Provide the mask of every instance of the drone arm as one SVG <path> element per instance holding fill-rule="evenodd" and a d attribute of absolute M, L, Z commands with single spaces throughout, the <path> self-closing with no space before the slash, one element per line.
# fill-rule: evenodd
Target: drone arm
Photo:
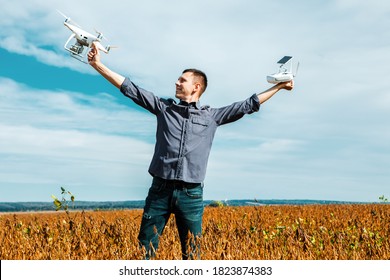
<path fill-rule="evenodd" d="M 96 45 L 97 49 L 102 51 L 106 53 L 108 53 L 108 50 L 105 48 L 103 46 L 100 42 L 96 41 L 93 43 Z"/>

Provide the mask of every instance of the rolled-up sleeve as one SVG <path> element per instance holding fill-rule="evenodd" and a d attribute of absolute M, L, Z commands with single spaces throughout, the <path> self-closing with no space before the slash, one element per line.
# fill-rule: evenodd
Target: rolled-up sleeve
<path fill-rule="evenodd" d="M 126 78 L 122 84 L 120 88 L 120 91 L 127 97 L 133 100 L 135 103 L 151 112 L 151 113 L 156 114 L 160 111 L 161 111 L 161 107 L 163 102 L 156 96 L 153 93 L 146 90 L 136 85 L 128 78 Z"/>
<path fill-rule="evenodd" d="M 217 124 L 217 125 L 221 125 L 233 122 L 241 118 L 246 114 L 251 114 L 260 110 L 260 103 L 257 95 L 253 93 L 253 95 L 244 101 L 236 102 L 228 106 L 223 107 L 215 109 L 210 109 L 212 110 L 212 114 Z"/>

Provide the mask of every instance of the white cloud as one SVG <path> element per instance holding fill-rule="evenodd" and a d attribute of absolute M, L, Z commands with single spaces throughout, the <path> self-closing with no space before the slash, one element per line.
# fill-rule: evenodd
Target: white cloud
<path fill-rule="evenodd" d="M 108 95 L 100 95 L 93 97 L 78 93 L 47 91 L 32 89 L 8 79 L 0 79 L 0 155 L 0 185 L 7 188 L 20 184 L 24 185 L 28 184 L 35 188 L 35 194 L 30 198 L 35 200 L 62 185 L 68 184 L 70 188 L 76 188 L 75 193 L 87 200 L 93 199 L 96 194 L 88 193 L 89 188 L 93 187 L 99 190 L 102 197 L 108 196 L 112 200 L 119 199 L 118 191 L 128 194 L 121 199 L 142 199 L 146 189 L 138 188 L 149 179 L 146 171 L 153 151 L 153 145 L 149 139 L 152 129 L 153 119 L 142 113 L 116 103 Z M 83 104 L 88 98 L 89 104 Z"/>
<path fill-rule="evenodd" d="M 63 18 L 55 10 L 61 10 L 88 31 L 93 32 L 94 28 L 104 31 L 111 43 L 121 47 L 103 58 L 113 68 L 125 74 L 137 77 L 140 82 L 146 83 L 153 90 L 172 89 L 162 94 L 170 95 L 173 90 L 173 83 L 182 68 L 194 66 L 204 69 L 210 76 L 210 93 L 214 89 L 227 94 L 226 99 L 235 101 L 238 93 L 242 98 L 249 91 L 257 89 L 263 83 L 265 75 L 274 70 L 275 62 L 281 55 L 292 54 L 301 60 L 302 72 L 299 81 L 307 83 L 303 78 L 318 80 L 318 76 L 324 79 L 332 78 L 333 83 L 357 78 L 348 70 L 353 69 L 360 75 L 376 70 L 379 65 L 372 58 L 384 59 L 388 49 L 389 36 L 382 36 L 388 33 L 384 23 L 389 21 L 386 13 L 389 9 L 387 5 L 376 3 L 365 4 L 360 1 L 336 1 L 319 4 L 306 1 L 290 3 L 261 3 L 257 1 L 201 1 L 194 2 L 166 1 L 127 2 L 113 0 L 110 5 L 93 5 L 94 1 L 69 2 L 33 0 L 29 1 L 8 1 L 3 4 L 0 13 L 4 28 L 0 31 L 0 46 L 14 52 L 32 56 L 45 63 L 56 66 L 63 66 L 85 72 L 91 69 L 68 57 L 62 46 L 71 33 L 62 24 Z M 220 98 L 216 96 L 206 96 L 207 100 L 217 103 Z M 362 19 L 361 14 L 367 15 Z M 364 18 L 370 19 L 369 23 Z"/>
<path fill-rule="evenodd" d="M 150 128 L 154 121 L 153 117 L 139 111 L 133 110 L 124 105 L 120 105 L 112 96 L 104 93 L 98 93 L 93 96 L 75 92 L 38 90 L 29 88 L 25 85 L 19 84 L 12 80 L 0 78 L 0 100 L 2 101 L 0 115 L 2 123 L 9 125 L 23 126 L 27 123 L 35 127 L 50 129 L 62 129 L 98 132 L 103 134 L 126 135 L 133 135 L 145 139 L 154 134 Z"/>
<path fill-rule="evenodd" d="M 333 184 L 344 185 L 349 192 L 356 186 L 356 199 L 364 200 L 364 188 L 372 181 L 383 193 L 387 175 L 375 176 L 384 172 L 390 165 L 388 160 L 390 136 L 387 127 L 390 102 L 386 78 L 390 40 L 388 28 L 390 5 L 379 1 L 327 1 L 321 4 L 314 1 L 283 2 L 275 1 L 199 1 L 193 2 L 171 1 L 111 1 L 109 5 L 95 5 L 93 1 L 70 2 L 33 0 L 29 1 L 2 1 L 0 13 L 0 46 L 10 51 L 34 57 L 44 63 L 58 67 L 66 67 L 83 72 L 94 73 L 89 67 L 69 58 L 62 47 L 70 33 L 62 24 L 63 18 L 56 12 L 58 8 L 90 32 L 95 28 L 102 30 L 112 43 L 121 47 L 102 58 L 109 66 L 125 75 L 131 75 L 136 82 L 162 96 L 172 96 L 175 80 L 184 67 L 199 67 L 207 72 L 211 83 L 201 103 L 219 106 L 242 99 L 267 87 L 264 76 L 276 70 L 276 60 L 287 54 L 293 54 L 301 64 L 294 92 L 279 94 L 264 105 L 260 112 L 219 130 L 214 145 L 207 180 L 217 192 L 210 191 L 210 195 L 223 194 L 224 188 L 218 183 L 223 180 L 228 188 L 234 188 L 233 182 L 243 180 L 253 185 L 259 181 L 281 188 L 279 197 L 303 194 L 305 189 L 317 186 L 319 199 L 328 191 L 328 198 L 347 199 L 348 193 L 339 193 L 333 197 L 328 188 Z M 93 154 L 95 150 L 90 151 L 81 144 L 96 137 L 109 142 L 113 136 L 115 141 L 140 141 L 133 145 L 150 145 L 153 138 L 154 120 L 141 113 L 127 111 L 108 96 L 98 95 L 92 98 L 81 93 L 35 91 L 9 81 L 1 80 L 2 92 L 0 123 L 4 128 L 31 129 L 31 133 L 53 131 L 48 136 L 61 138 L 59 133 L 71 132 L 86 153 Z M 15 95 L 21 88 L 35 97 L 26 102 L 24 94 Z M 134 119 L 141 124 L 136 126 L 126 122 Z M 240 169 L 245 176 L 237 175 L 235 169 Z M 103 142 L 93 143 L 100 148 Z M 253 170 L 259 165 L 259 173 Z"/>

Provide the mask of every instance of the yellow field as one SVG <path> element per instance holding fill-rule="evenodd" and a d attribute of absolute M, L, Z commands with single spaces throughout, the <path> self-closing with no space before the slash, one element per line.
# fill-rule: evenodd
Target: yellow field
<path fill-rule="evenodd" d="M 257 259 L 280 260 L 310 259 L 331 260 L 343 259 L 362 260 L 375 259 L 390 260 L 390 204 L 369 204 L 367 205 L 323 205 L 301 206 L 258 206 L 205 208 L 202 243 L 202 259 L 211 260 L 230 259 L 234 260 Z M 81 212 L 59 213 L 7 214 L 0 215 L 0 259 L 64 259 L 142 259 L 142 250 L 138 247 L 137 236 L 142 213 L 142 209 L 141 210 Z M 180 244 L 173 216 L 162 236 L 156 259 L 162 260 L 173 259 L 181 259 Z"/>

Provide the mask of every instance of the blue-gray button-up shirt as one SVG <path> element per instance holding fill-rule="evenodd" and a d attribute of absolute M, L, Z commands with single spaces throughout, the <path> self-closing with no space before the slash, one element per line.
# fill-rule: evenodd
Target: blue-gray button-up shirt
<path fill-rule="evenodd" d="M 260 106 L 259 100 L 256 94 L 245 100 L 240 102 L 236 102 L 228 106 L 219 108 L 211 108 L 208 106 L 200 106 L 199 102 L 191 104 L 177 103 L 172 99 L 165 99 L 157 97 L 152 93 L 139 87 L 126 78 L 121 87 L 121 92 L 126 96 L 130 98 L 136 103 L 155 115 L 157 119 L 156 141 L 154 153 L 149 169 L 149 173 L 154 176 L 169 180 L 179 180 L 190 183 L 200 183 L 204 181 L 210 151 L 215 133 L 218 126 L 232 122 L 241 118 L 246 114 L 250 114 L 259 110 Z"/>

